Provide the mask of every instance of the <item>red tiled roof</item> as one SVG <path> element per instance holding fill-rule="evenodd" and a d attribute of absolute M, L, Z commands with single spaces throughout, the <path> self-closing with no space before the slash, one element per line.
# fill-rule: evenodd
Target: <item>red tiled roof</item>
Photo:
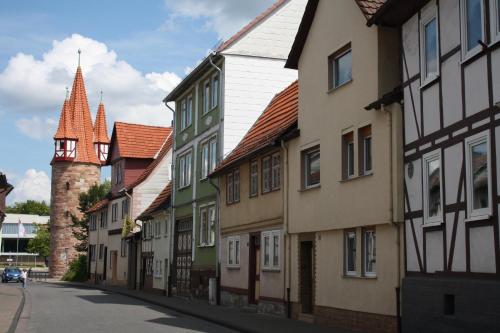
<path fill-rule="evenodd" d="M 149 176 L 163 159 L 167 155 L 168 151 L 172 148 L 173 144 L 173 133 L 172 131 L 158 153 L 158 155 L 154 161 L 150 163 L 144 172 L 131 184 L 126 189 L 131 190 L 138 185 L 148 178 Z"/>
<path fill-rule="evenodd" d="M 62 110 L 60 116 L 58 128 L 55 135 L 54 134 L 54 139 L 72 139 L 76 140 L 77 138 L 73 128 L 72 121 L 71 111 L 69 107 L 69 101 L 66 99 L 63 104 Z"/>
<path fill-rule="evenodd" d="M 97 143 L 108 143 L 110 142 L 108 134 L 107 126 L 106 117 L 104 106 L 102 102 L 99 105 L 94 126 L 94 142 Z"/>
<path fill-rule="evenodd" d="M 172 133 L 172 127 L 160 127 L 135 124 L 131 124 L 119 122 L 115 122 L 111 143 L 110 150 L 111 153 L 114 144 L 117 144 L 120 157 L 125 158 L 131 158 L 154 159 L 160 149 L 168 136 Z"/>
<path fill-rule="evenodd" d="M 168 200 L 170 199 L 172 190 L 172 184 L 170 181 L 167 185 L 146 210 L 137 217 L 137 220 L 145 220 L 149 218 L 151 214 L 155 212 L 158 208 Z"/>
<path fill-rule="evenodd" d="M 94 136 L 93 125 L 89 108 L 87 98 L 81 67 L 79 65 L 74 79 L 71 95 L 69 102 L 69 107 L 71 111 L 72 122 L 76 135 L 78 139 L 76 148 L 77 150 L 77 155 L 75 162 L 91 163 L 100 165 L 101 164 L 98 159 L 93 146 Z"/>
<path fill-rule="evenodd" d="M 285 3 L 290 0 L 279 0 L 270 7 L 254 19 L 239 31 L 220 46 L 217 50 L 219 52 L 223 51 L 230 46 L 253 28 L 266 18 L 271 15 L 274 11 L 280 7 Z"/>
<path fill-rule="evenodd" d="M 367 20 L 370 20 L 375 13 L 388 1 L 386 0 L 355 0 L 358 5 L 365 16 Z"/>
<path fill-rule="evenodd" d="M 266 109 L 236 147 L 219 165 L 214 172 L 215 174 L 235 162 L 271 144 L 281 135 L 297 122 L 298 116 L 298 96 L 299 86 L 297 80 L 283 91 L 276 95 Z"/>
<path fill-rule="evenodd" d="M 109 202 L 109 199 L 105 198 L 97 202 L 86 211 L 86 213 L 93 213 L 98 211 L 107 206 Z"/>

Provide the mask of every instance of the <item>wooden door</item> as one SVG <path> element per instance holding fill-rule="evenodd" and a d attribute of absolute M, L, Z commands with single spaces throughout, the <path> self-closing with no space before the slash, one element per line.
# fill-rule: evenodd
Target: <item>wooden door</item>
<path fill-rule="evenodd" d="M 174 247 L 175 251 L 175 258 L 174 260 L 175 272 L 173 272 L 173 279 L 174 289 L 173 291 L 176 295 L 189 296 L 191 292 L 191 281 L 192 249 L 192 230 L 193 224 L 192 217 L 191 217 L 176 221 L 176 228 L 175 243 Z"/>
<path fill-rule="evenodd" d="M 300 248 L 300 291 L 301 313 L 313 313 L 313 241 L 302 241 Z"/>
<path fill-rule="evenodd" d="M 249 268 L 249 293 L 248 295 L 249 303 L 254 304 L 258 303 L 260 296 L 260 275 L 261 271 L 260 244 L 260 234 L 261 233 L 250 235 L 250 245 Z"/>

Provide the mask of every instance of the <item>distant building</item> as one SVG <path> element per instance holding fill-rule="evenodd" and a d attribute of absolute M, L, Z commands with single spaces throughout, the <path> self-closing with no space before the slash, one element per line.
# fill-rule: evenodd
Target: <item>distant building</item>
<path fill-rule="evenodd" d="M 6 203 L 5 205 L 7 195 L 12 191 L 13 187 L 12 185 L 7 182 L 7 176 L 0 172 L 0 228 L 5 217 L 5 211 Z"/>
<path fill-rule="evenodd" d="M 0 228 L 0 265 L 7 262 L 8 258 L 13 258 L 18 255 L 24 256 L 25 257 L 29 255 L 27 249 L 28 242 L 36 236 L 37 226 L 43 225 L 47 225 L 49 221 L 49 216 L 43 216 L 23 214 L 7 214 L 3 223 Z M 21 227 L 21 234 L 19 234 L 19 230 L 20 222 L 25 230 L 23 231 Z M 26 258 L 22 258 L 23 261 Z"/>

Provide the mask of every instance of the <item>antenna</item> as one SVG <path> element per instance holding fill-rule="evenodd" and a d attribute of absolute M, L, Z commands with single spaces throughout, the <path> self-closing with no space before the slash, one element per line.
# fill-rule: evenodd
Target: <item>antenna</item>
<path fill-rule="evenodd" d="M 82 53 L 81 49 L 78 49 L 78 66 L 80 66 L 80 63 L 81 51 Z"/>

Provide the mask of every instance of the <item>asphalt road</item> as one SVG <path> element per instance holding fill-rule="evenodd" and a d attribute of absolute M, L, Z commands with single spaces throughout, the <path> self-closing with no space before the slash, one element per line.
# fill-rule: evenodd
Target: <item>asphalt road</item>
<path fill-rule="evenodd" d="M 27 288 L 25 310 L 21 321 L 16 333 L 70 333 L 111 332 L 127 333 L 132 332 L 136 333 L 163 332 L 197 332 L 218 333 L 235 332 L 226 328 L 198 319 L 180 314 L 124 296 L 91 289 L 41 283 L 33 283 Z"/>

